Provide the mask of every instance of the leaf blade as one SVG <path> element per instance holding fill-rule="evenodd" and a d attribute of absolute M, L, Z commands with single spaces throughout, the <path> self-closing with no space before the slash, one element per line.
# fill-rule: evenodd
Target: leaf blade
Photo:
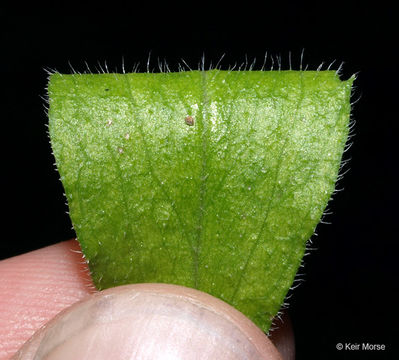
<path fill-rule="evenodd" d="M 69 202 L 71 217 L 97 286 L 101 288 L 132 282 L 168 282 L 197 288 L 223 299 L 239 309 L 266 331 L 292 283 L 304 252 L 306 242 L 313 232 L 333 191 L 348 131 L 351 80 L 342 83 L 333 72 L 261 72 L 193 71 L 184 73 L 150 74 L 53 75 L 50 80 L 50 134 L 57 163 Z M 184 119 L 189 115 L 195 120 L 193 126 L 188 126 Z"/>

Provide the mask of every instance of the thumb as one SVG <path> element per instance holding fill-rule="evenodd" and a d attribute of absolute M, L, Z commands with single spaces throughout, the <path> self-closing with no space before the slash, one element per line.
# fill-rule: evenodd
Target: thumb
<path fill-rule="evenodd" d="M 222 301 L 202 292 L 180 286 L 161 284 L 136 284 L 113 288 L 92 295 L 87 299 L 77 303 L 59 314 L 43 328 L 35 334 L 15 356 L 14 359 L 24 359 L 43 358 L 50 359 L 181 359 L 281 359 L 280 354 L 264 333 L 240 312 Z"/>

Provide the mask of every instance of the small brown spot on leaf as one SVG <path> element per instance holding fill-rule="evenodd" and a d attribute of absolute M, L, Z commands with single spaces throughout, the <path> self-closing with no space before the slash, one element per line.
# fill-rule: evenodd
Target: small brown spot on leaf
<path fill-rule="evenodd" d="M 194 124 L 194 118 L 191 116 L 186 116 L 185 119 L 184 118 L 186 124 L 190 126 L 193 126 Z"/>
<path fill-rule="evenodd" d="M 114 122 L 110 119 L 108 119 L 106 124 L 109 128 L 112 124 Z"/>

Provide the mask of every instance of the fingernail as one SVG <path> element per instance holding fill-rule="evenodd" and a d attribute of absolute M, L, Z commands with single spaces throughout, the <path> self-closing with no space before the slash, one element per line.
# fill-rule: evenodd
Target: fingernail
<path fill-rule="evenodd" d="M 279 353 L 263 332 L 241 313 L 222 301 L 199 291 L 178 286 L 161 284 L 135 284 L 106 290 L 92 296 L 87 300 L 76 304 L 60 314 L 41 330 L 20 350 L 14 359 L 83 359 L 228 359 L 281 359 Z"/>

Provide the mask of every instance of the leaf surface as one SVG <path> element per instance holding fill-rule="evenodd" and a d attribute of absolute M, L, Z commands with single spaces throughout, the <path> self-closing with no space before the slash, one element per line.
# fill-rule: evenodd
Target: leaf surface
<path fill-rule="evenodd" d="M 52 74 L 49 84 L 49 127 L 52 146 L 69 205 L 71 218 L 97 287 L 102 289 L 128 283 L 157 282 L 177 284 L 199 289 L 222 299 L 240 310 L 266 332 L 269 328 L 273 317 L 279 309 L 300 265 L 306 245 L 321 217 L 334 188 L 348 132 L 352 78 L 342 82 L 334 71 L 243 71 L 239 72 L 213 70 L 170 73 L 71 75 Z"/>

